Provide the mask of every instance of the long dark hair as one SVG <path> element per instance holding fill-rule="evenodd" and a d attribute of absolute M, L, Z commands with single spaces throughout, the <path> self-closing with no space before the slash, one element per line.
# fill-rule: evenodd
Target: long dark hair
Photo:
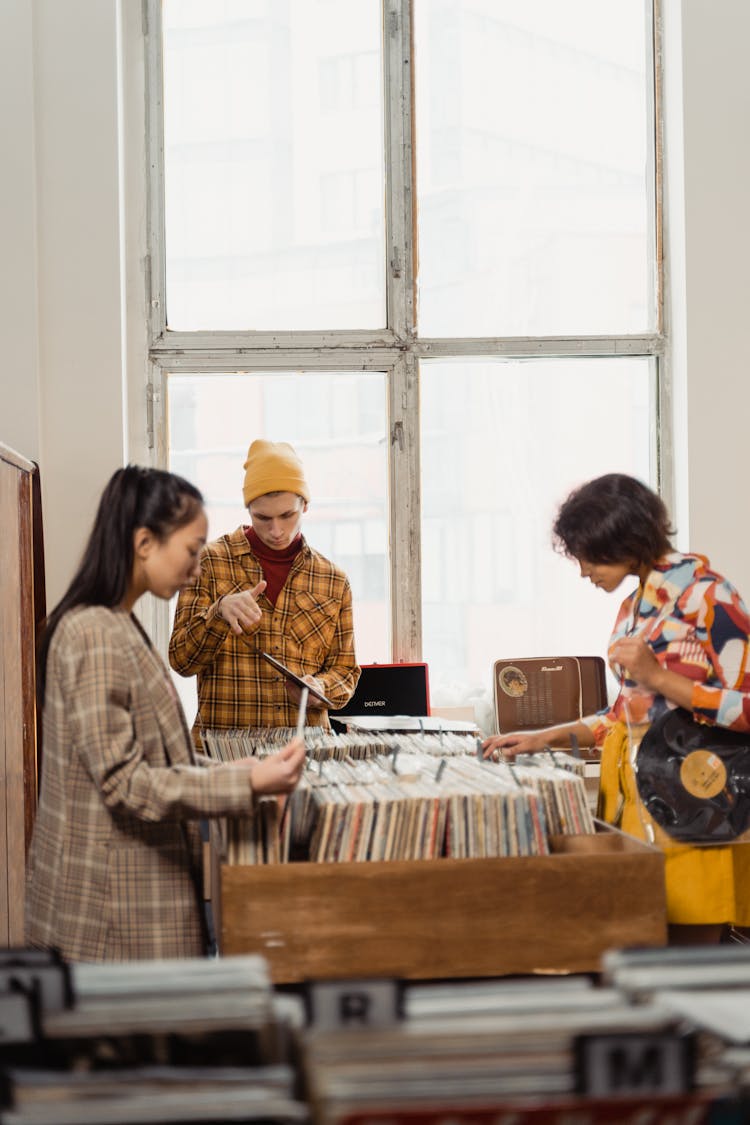
<path fill-rule="evenodd" d="M 196 517 L 203 503 L 201 492 L 184 478 L 166 471 L 133 465 L 115 471 L 102 494 L 93 527 L 77 571 L 63 597 L 48 617 L 38 654 L 38 700 L 43 704 L 46 681 L 46 665 L 51 640 L 62 617 L 68 610 L 81 605 L 114 607 L 121 603 L 126 593 L 134 561 L 133 532 L 144 526 L 161 542 Z"/>
<path fill-rule="evenodd" d="M 553 528 L 553 537 L 556 548 L 569 557 L 592 563 L 615 563 L 632 562 L 652 566 L 671 549 L 670 537 L 674 534 L 664 502 L 657 494 L 637 479 L 627 475 L 612 473 L 592 480 L 572 492 L 560 507 Z"/>

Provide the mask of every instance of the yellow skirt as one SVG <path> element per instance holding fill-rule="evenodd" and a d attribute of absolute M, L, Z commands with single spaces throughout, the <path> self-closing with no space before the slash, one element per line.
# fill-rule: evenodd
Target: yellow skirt
<path fill-rule="evenodd" d="M 634 774 L 629 760 L 627 730 L 625 723 L 617 723 L 605 740 L 602 752 L 598 816 L 633 836 L 659 844 L 665 855 L 667 921 L 674 924 L 706 924 L 729 923 L 739 926 L 750 926 L 750 844 L 696 846 L 675 843 L 655 824 L 639 800 Z"/>

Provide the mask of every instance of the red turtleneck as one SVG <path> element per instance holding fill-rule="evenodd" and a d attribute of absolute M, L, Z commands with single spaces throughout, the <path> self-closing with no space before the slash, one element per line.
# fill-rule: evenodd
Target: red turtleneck
<path fill-rule="evenodd" d="M 296 556 L 302 548 L 302 540 L 301 533 L 297 534 L 288 547 L 278 550 L 274 550 L 263 543 L 251 526 L 247 526 L 244 531 L 251 547 L 261 564 L 263 576 L 267 583 L 265 594 L 274 606 Z"/>

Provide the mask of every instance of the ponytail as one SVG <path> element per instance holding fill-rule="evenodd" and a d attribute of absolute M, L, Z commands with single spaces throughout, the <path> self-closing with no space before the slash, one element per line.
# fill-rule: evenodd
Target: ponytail
<path fill-rule="evenodd" d="M 201 492 L 184 478 L 163 470 L 130 465 L 116 471 L 102 493 L 92 530 L 77 571 L 62 599 L 48 617 L 38 656 L 38 701 L 43 706 L 46 677 L 46 663 L 52 637 L 63 615 L 78 605 L 115 607 L 121 604 L 126 594 L 134 563 L 133 534 L 138 527 L 146 527 L 160 541 L 195 518 L 203 502 Z"/>

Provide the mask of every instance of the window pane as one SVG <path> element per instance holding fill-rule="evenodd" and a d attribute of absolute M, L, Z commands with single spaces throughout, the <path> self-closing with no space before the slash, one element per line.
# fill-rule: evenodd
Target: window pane
<path fill-rule="evenodd" d="M 636 0 L 523 0 L 415 0 L 415 28 L 420 334 L 434 336 L 560 335 L 632 333 L 653 329 L 656 320 L 653 280 L 653 141 L 648 40 L 650 6 Z"/>
<path fill-rule="evenodd" d="M 297 372 L 292 374 L 170 375 L 168 382 L 169 467 L 195 483 L 205 495 L 210 537 L 214 539 L 249 521 L 242 502 L 243 465 L 250 442 L 257 438 L 291 442 L 303 462 L 312 498 L 303 522 L 303 533 L 310 544 L 348 573 L 353 593 L 356 651 L 360 663 L 390 660 L 390 601 L 389 578 L 385 375 L 380 372 Z M 195 712 L 194 695 L 179 682 L 189 715 Z"/>
<path fill-rule="evenodd" d="M 435 705 L 457 705 L 473 695 L 491 698 L 491 665 L 496 659 L 520 656 L 605 655 L 612 624 L 626 587 L 609 596 L 580 579 L 576 565 L 552 550 L 551 527 L 558 505 L 575 485 L 606 472 L 626 472 L 650 481 L 650 420 L 654 381 L 649 360 L 629 358 L 514 361 L 427 361 L 421 366 L 422 435 L 423 651 L 430 668 L 431 692 Z"/>
<path fill-rule="evenodd" d="M 167 318 L 170 328 L 184 330 L 293 330 L 377 328 L 385 325 L 384 176 L 380 0 L 224 0 L 213 3 L 165 0 L 163 9 L 166 257 Z"/>

